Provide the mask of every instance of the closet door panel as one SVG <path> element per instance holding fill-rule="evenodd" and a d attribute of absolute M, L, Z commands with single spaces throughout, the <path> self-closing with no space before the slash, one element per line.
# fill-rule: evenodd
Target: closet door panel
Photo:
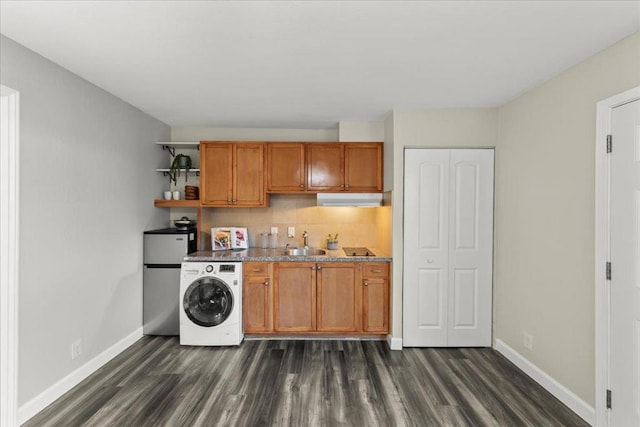
<path fill-rule="evenodd" d="M 449 150 L 406 150 L 418 153 L 405 156 L 405 217 L 404 248 L 405 276 L 403 296 L 403 346 L 446 346 L 447 323 L 448 263 L 449 240 L 448 236 L 449 220 Z M 428 156 L 421 155 L 428 151 Z"/>
<path fill-rule="evenodd" d="M 491 346 L 493 221 L 493 149 L 406 149 L 405 154 L 403 327 L 403 346 Z"/>
<path fill-rule="evenodd" d="M 448 346 L 491 346 L 492 304 L 493 206 L 493 150 L 483 149 L 453 149 L 450 155 L 450 222 L 449 236 L 450 240 L 449 263 Z"/>

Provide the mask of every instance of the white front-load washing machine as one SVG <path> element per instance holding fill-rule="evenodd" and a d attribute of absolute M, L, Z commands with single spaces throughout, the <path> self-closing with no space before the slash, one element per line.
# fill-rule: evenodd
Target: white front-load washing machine
<path fill-rule="evenodd" d="M 180 344 L 198 346 L 221 346 L 238 345 L 243 341 L 242 306 L 242 262 L 195 262 L 183 261 L 181 269 L 180 292 Z"/>

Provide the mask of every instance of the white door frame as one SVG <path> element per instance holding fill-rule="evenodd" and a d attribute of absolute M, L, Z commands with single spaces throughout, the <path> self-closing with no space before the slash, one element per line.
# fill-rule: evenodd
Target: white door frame
<path fill-rule="evenodd" d="M 595 400 L 596 426 L 608 426 L 608 415 L 606 407 L 606 391 L 609 385 L 609 323 L 610 319 L 609 310 L 609 288 L 606 278 L 606 264 L 610 259 L 610 235 L 609 231 L 610 219 L 610 157 L 606 152 L 607 137 L 611 130 L 611 116 L 613 108 L 635 100 L 640 99 L 640 86 L 600 101 L 597 105 L 596 138 L 596 150 L 595 239 Z"/>
<path fill-rule="evenodd" d="M 0 427 L 12 427 L 17 425 L 18 357 L 18 322 L 19 222 L 19 137 L 20 123 L 19 92 L 0 84 L 0 230 Z"/>

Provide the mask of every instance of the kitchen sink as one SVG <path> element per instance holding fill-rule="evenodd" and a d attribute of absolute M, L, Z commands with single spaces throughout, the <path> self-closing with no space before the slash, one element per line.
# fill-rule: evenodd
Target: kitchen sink
<path fill-rule="evenodd" d="M 312 248 L 291 248 L 293 249 L 288 249 L 283 252 L 283 255 L 290 256 L 321 256 L 326 255 L 326 251 L 322 249 Z"/>

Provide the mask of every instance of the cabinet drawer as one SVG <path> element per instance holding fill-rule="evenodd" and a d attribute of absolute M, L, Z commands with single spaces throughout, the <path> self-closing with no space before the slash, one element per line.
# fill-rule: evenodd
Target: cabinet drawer
<path fill-rule="evenodd" d="M 363 277 L 388 277 L 389 273 L 389 263 L 363 263 Z"/>
<path fill-rule="evenodd" d="M 269 262 L 244 262 L 244 276 L 270 276 L 269 267 Z"/>

